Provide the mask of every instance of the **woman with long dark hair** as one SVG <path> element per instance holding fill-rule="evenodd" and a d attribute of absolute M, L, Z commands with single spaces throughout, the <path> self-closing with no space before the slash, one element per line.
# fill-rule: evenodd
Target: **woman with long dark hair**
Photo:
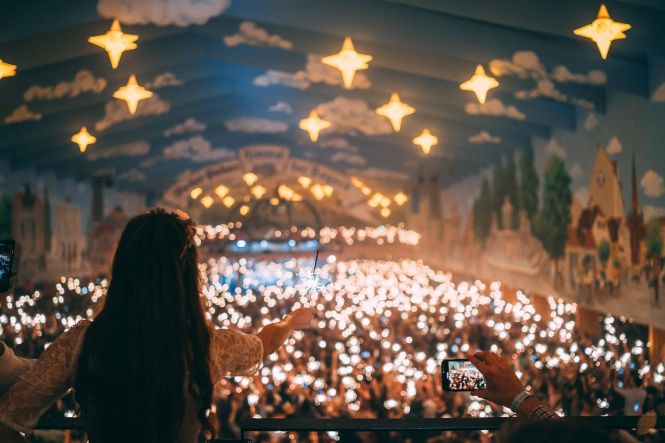
<path fill-rule="evenodd" d="M 176 443 L 195 442 L 201 429 L 212 430 L 207 416 L 211 403 L 214 382 L 227 375 L 251 375 L 258 369 L 263 358 L 278 349 L 294 330 L 309 327 L 314 311 L 308 308 L 298 309 L 279 322 L 267 325 L 257 335 L 248 335 L 237 331 L 211 328 L 206 319 L 202 303 L 200 276 L 192 222 L 181 212 L 173 214 L 154 210 L 130 220 L 121 237 L 115 253 L 110 283 L 103 308 L 94 321 L 83 320 L 63 334 L 48 347 L 37 362 L 0 400 L 0 442 L 26 442 L 19 432 L 29 433 L 46 409 L 71 388 L 75 388 L 77 399 L 81 406 L 86 429 L 91 442 L 133 442 Z"/>

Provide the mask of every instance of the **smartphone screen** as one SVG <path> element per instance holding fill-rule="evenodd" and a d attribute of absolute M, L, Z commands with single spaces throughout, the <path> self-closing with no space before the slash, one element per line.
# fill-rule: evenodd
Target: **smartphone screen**
<path fill-rule="evenodd" d="M 9 289 L 15 245 L 14 240 L 2 240 L 0 243 L 0 292 L 4 292 Z"/>
<path fill-rule="evenodd" d="M 442 372 L 443 386 L 444 390 L 451 391 L 472 391 L 486 388 L 486 383 L 480 371 L 467 359 L 448 359 L 443 361 L 441 366 Z"/>

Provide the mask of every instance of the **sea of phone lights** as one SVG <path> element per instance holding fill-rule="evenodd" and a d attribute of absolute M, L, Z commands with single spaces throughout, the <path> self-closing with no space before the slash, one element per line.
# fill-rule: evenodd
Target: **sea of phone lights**
<path fill-rule="evenodd" d="M 647 361 L 646 343 L 624 332 L 627 319 L 608 316 L 603 319 L 604 337 L 594 342 L 583 340 L 575 334 L 575 305 L 549 298 L 549 316 L 541 317 L 524 293 L 517 291 L 515 303 L 505 302 L 500 282 L 493 282 L 487 286 L 480 281 L 455 283 L 449 274 L 435 270 L 418 261 L 351 260 L 339 261 L 332 255 L 323 254 L 315 283 L 307 277 L 312 275 L 313 259 L 265 260 L 217 258 L 200 264 L 208 318 L 218 327 L 235 327 L 250 332 L 276 320 L 290 310 L 304 305 L 316 307 L 317 313 L 312 330 L 296 333 L 287 342 L 283 352 L 270 355 L 256 377 L 237 377 L 225 384 L 247 396 L 250 405 L 259 401 L 259 393 L 286 383 L 315 388 L 315 404 L 323 406 L 342 395 L 350 411 L 359 410 L 361 403 L 357 389 L 375 374 L 390 378 L 400 388 L 383 402 L 385 408 L 406 413 L 423 384 L 428 383 L 438 392 L 439 362 L 445 358 L 461 357 L 478 343 L 470 343 L 471 328 L 480 328 L 486 332 L 485 348 L 514 355 L 517 373 L 528 385 L 530 373 L 520 365 L 524 357 L 537 369 L 567 365 L 582 373 L 602 364 L 617 371 L 631 367 L 640 378 L 648 374 L 657 383 L 663 383 L 665 369 L 662 363 L 653 368 Z M 53 294 L 47 296 L 40 292 L 7 295 L 0 303 L 0 337 L 11 346 L 19 346 L 27 334 L 39 334 L 47 319 L 43 311 L 44 303 L 49 303 L 64 330 L 83 318 L 92 317 L 95 303 L 103 296 L 108 284 L 106 279 L 85 283 L 75 278 L 62 278 Z M 468 400 L 466 412 L 473 416 L 503 415 L 508 411 L 491 408 L 486 402 L 473 397 Z M 85 306 L 77 313 L 68 306 L 76 298 L 82 298 L 75 306 Z M 605 398 L 597 398 L 598 407 L 602 411 L 609 407 Z M 321 356 L 332 353 L 335 362 L 331 364 Z M 332 368 L 336 372 L 333 378 L 324 374 Z"/>

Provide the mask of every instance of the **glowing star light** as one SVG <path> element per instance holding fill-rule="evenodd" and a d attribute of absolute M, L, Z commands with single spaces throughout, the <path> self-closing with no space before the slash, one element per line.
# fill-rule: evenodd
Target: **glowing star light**
<path fill-rule="evenodd" d="M 305 176 L 299 176 L 297 180 L 302 187 L 306 189 L 309 187 L 312 181 L 313 180 L 309 177 Z"/>
<path fill-rule="evenodd" d="M 201 195 L 203 191 L 202 188 L 198 187 L 191 190 L 193 191 L 190 192 L 190 196 L 192 199 L 196 199 Z"/>
<path fill-rule="evenodd" d="M 486 99 L 487 93 L 489 90 L 499 86 L 499 82 L 496 79 L 486 75 L 485 71 L 482 65 L 478 64 L 474 74 L 469 80 L 459 85 L 461 90 L 471 91 L 475 93 L 480 103 L 484 104 Z"/>
<path fill-rule="evenodd" d="M 299 128 L 304 130 L 308 133 L 310 138 L 312 142 L 316 142 L 318 139 L 320 131 L 324 130 L 330 127 L 331 123 L 327 121 L 320 118 L 316 110 L 312 110 L 307 118 L 300 120 L 299 124 Z"/>
<path fill-rule="evenodd" d="M 15 76 L 16 74 L 16 70 L 17 66 L 4 62 L 0 59 L 0 79 Z"/>
<path fill-rule="evenodd" d="M 228 187 L 225 186 L 221 184 L 217 186 L 214 191 L 217 196 L 221 199 L 225 197 L 228 193 L 229 191 Z"/>
<path fill-rule="evenodd" d="M 413 143 L 421 147 L 424 154 L 429 154 L 431 150 L 432 146 L 438 144 L 438 138 L 430 133 L 429 129 L 424 129 L 421 134 L 417 137 L 413 139 Z"/>
<path fill-rule="evenodd" d="M 402 206 L 408 201 L 408 197 L 402 192 L 399 192 L 393 196 L 393 200 L 398 206 Z"/>
<path fill-rule="evenodd" d="M 260 185 L 258 185 L 251 188 L 251 192 L 253 195 L 257 200 L 262 198 L 265 193 L 267 192 L 266 188 Z"/>
<path fill-rule="evenodd" d="M 106 34 L 88 37 L 88 42 L 94 45 L 101 47 L 107 51 L 113 69 L 116 69 L 118 65 L 123 52 L 138 48 L 135 42 L 139 37 L 138 35 L 126 34 L 122 32 L 119 21 L 115 19 L 110 29 Z"/>
<path fill-rule="evenodd" d="M 222 201 L 223 204 L 228 208 L 229 208 L 235 204 L 235 200 L 232 196 L 228 195 Z"/>
<path fill-rule="evenodd" d="M 242 176 L 242 177 L 245 182 L 248 186 L 251 186 L 258 181 L 259 177 L 255 174 L 250 172 L 246 173 Z"/>
<path fill-rule="evenodd" d="M 592 23 L 574 30 L 574 34 L 591 39 L 597 44 L 602 59 L 606 59 L 612 41 L 626 38 L 624 32 L 630 29 L 631 25 L 626 23 L 616 22 L 611 18 L 605 5 L 601 4 L 597 17 Z"/>
<path fill-rule="evenodd" d="M 350 37 L 346 37 L 343 42 L 343 46 L 340 52 L 323 58 L 322 62 L 335 68 L 341 72 L 345 88 L 349 89 L 351 88 L 356 71 L 369 68 L 367 63 L 373 59 L 371 55 L 358 53 L 355 49 L 352 41 Z"/>
<path fill-rule="evenodd" d="M 154 96 L 152 92 L 141 86 L 137 82 L 136 77 L 133 73 L 129 79 L 127 84 L 114 92 L 113 97 L 118 99 L 123 100 L 127 103 L 130 113 L 134 114 L 140 101 Z"/>
<path fill-rule="evenodd" d="M 202 205 L 206 208 L 210 208 L 213 204 L 214 203 L 214 199 L 211 196 L 207 195 L 203 197 L 202 197 L 200 201 Z"/>
<path fill-rule="evenodd" d="M 415 113 L 415 109 L 401 101 L 399 96 L 395 91 L 391 95 L 389 102 L 380 107 L 376 111 L 377 113 L 389 119 L 394 130 L 394 131 L 399 132 L 401 128 L 402 119 L 405 117 Z"/>
<path fill-rule="evenodd" d="M 93 136 L 88 132 L 86 127 L 82 127 L 78 133 L 71 137 L 71 141 L 77 144 L 79 148 L 81 153 L 84 153 L 89 145 L 96 142 L 96 137 Z"/>

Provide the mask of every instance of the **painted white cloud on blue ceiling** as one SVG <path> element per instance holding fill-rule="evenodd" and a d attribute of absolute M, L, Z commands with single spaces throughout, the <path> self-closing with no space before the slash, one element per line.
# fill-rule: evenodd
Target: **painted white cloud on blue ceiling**
<path fill-rule="evenodd" d="M 232 47 L 240 45 L 245 45 L 271 47 L 276 47 L 286 50 L 290 50 L 293 46 L 292 42 L 275 34 L 271 34 L 266 30 L 256 25 L 256 23 L 249 21 L 244 21 L 239 25 L 239 29 L 235 34 L 224 37 L 224 41 L 227 46 Z"/>
<path fill-rule="evenodd" d="M 225 122 L 225 125 L 228 130 L 234 132 L 259 133 L 282 133 L 288 131 L 288 124 L 284 122 L 262 118 L 254 117 L 239 117 L 237 118 L 231 119 Z"/>
<path fill-rule="evenodd" d="M 110 19 L 118 18 L 124 24 L 154 24 L 160 26 L 175 25 L 181 27 L 186 27 L 192 25 L 201 25 L 225 11 L 231 4 L 231 0 L 99 0 L 97 7 L 98 12 L 102 17 Z"/>
<path fill-rule="evenodd" d="M 332 126 L 325 131 L 332 132 L 370 135 L 389 134 L 393 132 L 392 126 L 386 118 L 377 114 L 366 102 L 360 99 L 352 99 L 339 96 L 328 102 L 322 103 L 317 106 L 317 110 L 322 118 L 332 123 Z"/>
<path fill-rule="evenodd" d="M 38 112 L 34 112 L 29 109 L 26 104 L 22 104 L 13 110 L 11 114 L 5 117 L 4 122 L 8 124 L 18 123 L 26 121 L 38 121 L 42 119 L 42 114 Z"/>
<path fill-rule="evenodd" d="M 107 86 L 107 79 L 100 77 L 96 77 L 90 70 L 84 69 L 77 72 L 72 81 L 62 81 L 52 86 L 33 85 L 28 88 L 23 95 L 24 101 L 29 102 L 36 100 L 50 100 L 64 98 L 64 97 L 71 98 L 76 97 L 83 93 L 90 92 L 98 94 L 104 90 Z"/>
<path fill-rule="evenodd" d="M 180 135 L 188 133 L 203 132 L 206 128 L 206 124 L 197 120 L 196 118 L 190 117 L 181 123 L 167 129 L 163 132 L 163 136 L 167 138 L 176 135 Z"/>
<path fill-rule="evenodd" d="M 93 149 L 92 147 L 87 151 L 86 159 L 89 161 L 94 161 L 102 159 L 106 159 L 120 157 L 139 157 L 147 155 L 150 150 L 150 145 L 144 141 L 137 141 L 116 146 L 106 149 Z"/>
<path fill-rule="evenodd" d="M 483 104 L 475 102 L 470 102 L 465 105 L 465 113 L 472 115 L 502 116 L 517 120 L 526 120 L 526 115 L 514 106 L 510 105 L 506 105 L 499 99 L 493 98 L 488 100 Z"/>

